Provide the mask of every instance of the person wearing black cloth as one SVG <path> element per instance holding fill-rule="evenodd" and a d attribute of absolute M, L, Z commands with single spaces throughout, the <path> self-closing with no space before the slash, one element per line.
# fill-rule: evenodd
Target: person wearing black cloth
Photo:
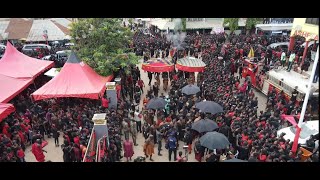
<path fill-rule="evenodd" d="M 155 83 L 153 86 L 153 90 L 155 97 L 158 97 L 159 90 L 159 86 Z"/>
<path fill-rule="evenodd" d="M 152 72 L 148 72 L 149 84 L 148 82 L 149 86 L 151 85 L 152 77 Z"/>
<path fill-rule="evenodd" d="M 294 104 L 296 101 L 296 99 L 298 94 L 297 87 L 293 90 L 290 101 L 292 101 Z"/>

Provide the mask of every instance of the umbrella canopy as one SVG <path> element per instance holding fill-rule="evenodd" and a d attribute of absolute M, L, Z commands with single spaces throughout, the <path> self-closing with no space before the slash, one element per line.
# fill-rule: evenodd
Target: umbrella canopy
<path fill-rule="evenodd" d="M 167 59 L 156 58 L 152 58 L 142 64 L 142 68 L 144 71 L 153 72 L 169 72 L 173 70 L 174 70 L 174 65 L 171 61 Z"/>
<path fill-rule="evenodd" d="M 201 146 L 203 146 L 211 150 L 216 149 L 223 149 L 227 148 L 230 144 L 227 137 L 224 135 L 220 133 L 216 132 L 208 132 L 200 138 L 200 142 Z"/>
<path fill-rule="evenodd" d="M 154 98 L 150 100 L 147 104 L 147 106 L 146 104 L 147 109 L 164 109 L 167 103 L 164 99 L 160 98 Z"/>
<path fill-rule="evenodd" d="M 193 57 L 186 57 L 184 58 L 178 59 L 176 66 L 177 69 L 182 71 L 193 72 L 203 72 L 205 68 L 206 64 L 200 59 Z"/>
<path fill-rule="evenodd" d="M 198 103 L 197 104 L 196 102 L 195 107 L 203 112 L 214 114 L 221 112 L 223 112 L 223 107 L 220 105 L 212 101 L 203 101 Z"/>
<path fill-rule="evenodd" d="M 202 119 L 198 121 L 196 121 L 196 122 L 192 124 L 192 129 L 195 130 L 200 133 L 213 131 L 214 130 L 218 128 L 218 127 L 217 123 L 209 119 Z"/>
<path fill-rule="evenodd" d="M 235 158 L 231 158 L 233 159 L 230 159 L 222 161 L 223 162 L 249 162 L 247 161 Z"/>
<path fill-rule="evenodd" d="M 200 92 L 200 88 L 198 86 L 192 85 L 188 85 L 182 88 L 182 93 L 183 93 L 187 95 L 192 95 L 197 93 Z"/>

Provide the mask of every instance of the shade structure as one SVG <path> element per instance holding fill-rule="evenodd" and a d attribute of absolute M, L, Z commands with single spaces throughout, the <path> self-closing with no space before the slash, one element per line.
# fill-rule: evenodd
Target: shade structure
<path fill-rule="evenodd" d="M 164 109 L 167 103 L 165 100 L 166 99 L 160 98 L 154 98 L 152 99 L 147 103 L 146 108 L 149 109 Z"/>
<path fill-rule="evenodd" d="M 0 103 L 0 122 L 9 115 L 16 110 L 15 109 L 15 108 L 12 104 Z"/>
<path fill-rule="evenodd" d="M 0 74 L 15 78 L 35 78 L 46 70 L 54 66 L 54 62 L 50 61 L 45 61 L 29 57 L 29 56 L 25 55 L 17 50 L 16 48 L 12 46 L 10 42 L 8 40 L 5 52 L 0 62 Z"/>
<path fill-rule="evenodd" d="M 174 70 L 174 66 L 171 61 L 167 59 L 156 58 L 152 58 L 142 64 L 142 68 L 144 71 L 153 72 L 170 72 L 170 71 Z"/>
<path fill-rule="evenodd" d="M 199 109 L 202 112 L 214 114 L 221 112 L 223 112 L 223 108 L 222 106 L 218 104 L 213 101 L 203 101 L 195 104 L 195 108 Z"/>
<path fill-rule="evenodd" d="M 215 132 L 208 132 L 200 138 L 200 142 L 201 146 L 203 146 L 211 150 L 216 149 L 223 149 L 227 148 L 230 144 L 227 137 L 221 133 Z"/>
<path fill-rule="evenodd" d="M 72 52 L 67 61 L 61 70 L 59 74 L 39 89 L 32 94 L 33 100 L 38 100 L 51 98 L 68 97 L 84 98 L 95 99 L 99 99 L 105 91 L 106 87 L 106 82 L 112 81 L 113 75 L 106 77 L 101 76 L 96 73 L 92 68 L 83 62 L 78 58 L 74 52 Z"/>
<path fill-rule="evenodd" d="M 33 82 L 33 79 L 31 78 L 16 78 L 3 75 L 2 75 L 0 71 L 0 101 L 2 103 L 7 103 L 26 88 Z"/>
<path fill-rule="evenodd" d="M 193 85 L 189 84 L 191 85 L 185 85 L 187 86 L 183 87 L 181 92 L 187 95 L 192 95 L 197 93 L 200 92 L 200 88 L 197 86 Z"/>
<path fill-rule="evenodd" d="M 212 120 L 208 119 L 202 119 L 198 121 L 197 121 L 192 124 L 192 129 L 200 133 L 206 132 L 210 132 L 218 128 L 219 128 L 217 124 L 217 123 Z"/>
<path fill-rule="evenodd" d="M 193 72 L 203 72 L 205 68 L 206 64 L 200 59 L 193 57 L 183 57 L 185 58 L 178 59 L 176 66 L 177 69 L 182 71 Z"/>
<path fill-rule="evenodd" d="M 231 158 L 233 159 L 230 159 L 222 161 L 223 162 L 248 162 L 248 161 L 235 158 Z"/>

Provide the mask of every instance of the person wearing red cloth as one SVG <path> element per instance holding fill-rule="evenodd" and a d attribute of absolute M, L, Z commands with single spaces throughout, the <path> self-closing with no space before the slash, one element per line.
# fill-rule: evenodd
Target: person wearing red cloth
<path fill-rule="evenodd" d="M 101 99 L 102 103 L 102 107 L 103 107 L 107 109 L 109 107 L 110 99 L 111 98 L 107 99 L 103 97 Z"/>
<path fill-rule="evenodd" d="M 73 139 L 74 143 L 78 146 L 80 146 L 80 139 L 79 135 L 75 136 Z"/>
<path fill-rule="evenodd" d="M 32 153 L 33 153 L 35 157 L 38 162 L 44 162 L 45 160 L 45 156 L 43 152 L 47 152 L 48 151 L 43 150 L 41 144 L 41 140 L 39 139 L 37 139 L 35 143 L 32 146 Z"/>
<path fill-rule="evenodd" d="M 20 162 L 26 162 L 25 159 L 25 154 L 22 148 L 20 147 L 17 151 L 17 153 L 16 151 L 17 157 L 18 157 Z"/>

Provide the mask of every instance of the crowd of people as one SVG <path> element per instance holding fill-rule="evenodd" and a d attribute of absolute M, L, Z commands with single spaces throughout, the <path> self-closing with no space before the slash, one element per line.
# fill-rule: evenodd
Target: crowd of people
<path fill-rule="evenodd" d="M 188 158 L 184 156 L 182 151 L 177 152 L 179 148 L 179 141 L 183 141 L 186 147 L 182 147 L 189 153 L 194 152 L 196 161 L 218 162 L 228 159 L 236 158 L 253 162 L 296 162 L 301 160 L 302 152 L 299 148 L 297 153 L 291 152 L 293 143 L 277 135 L 277 130 L 288 125 L 281 117 L 282 114 L 297 115 L 301 112 L 301 103 L 296 103 L 296 97 L 292 96 L 289 102 L 284 101 L 284 92 L 278 93 L 271 91 L 268 95 L 266 109 L 258 113 L 258 100 L 253 91 L 249 79 L 242 80 L 241 74 L 244 64 L 242 59 L 249 54 L 250 48 L 254 48 L 257 61 L 263 62 L 263 72 L 268 71 L 273 64 L 281 59 L 282 49 L 270 49 L 266 48 L 269 43 L 287 41 L 287 36 L 273 36 L 269 38 L 259 35 L 192 34 L 187 34 L 183 47 L 170 55 L 173 44 L 163 35 L 151 31 L 150 35 L 139 31 L 134 35 L 133 42 L 130 46 L 137 55 L 144 56 L 145 60 L 153 57 L 176 58 L 186 55 L 194 56 L 202 59 L 207 65 L 204 72 L 199 72 L 196 78 L 194 73 L 178 71 L 159 73 L 148 73 L 149 85 L 146 96 L 142 98 L 143 91 L 146 86 L 141 77 L 139 67 L 132 66 L 130 74 L 126 74 L 120 70 L 121 84 L 125 86 L 118 97 L 117 109 L 110 109 L 99 101 L 95 100 L 68 98 L 61 98 L 32 102 L 29 96 L 36 88 L 31 86 L 12 101 L 16 108 L 16 112 L 5 119 L 1 122 L 0 147 L 0 162 L 25 162 L 24 151 L 27 145 L 32 145 L 32 152 L 40 163 L 46 160 L 43 148 L 47 138 L 54 138 L 56 147 L 63 149 L 63 162 L 80 162 L 84 157 L 96 162 L 94 157 L 90 155 L 85 156 L 93 126 L 91 119 L 95 113 L 107 113 L 108 121 L 108 146 L 102 146 L 104 152 L 101 161 L 106 162 L 112 162 L 121 161 L 124 156 L 127 161 L 131 161 L 134 154 L 134 146 L 138 146 L 137 141 L 137 134 L 142 133 L 145 140 L 143 147 L 145 157 L 138 157 L 133 161 L 140 162 L 146 159 L 153 160 L 157 143 L 157 155 L 161 156 L 162 147 L 168 150 L 169 161 L 186 162 Z M 225 135 L 231 144 L 227 149 L 209 150 L 200 145 L 199 138 L 205 133 L 198 133 L 191 128 L 193 123 L 206 118 L 215 121 L 219 127 L 216 131 Z M 224 112 L 212 115 L 203 113 L 195 108 L 195 103 L 202 101 L 215 101 L 223 107 Z M 164 98 L 167 104 L 164 110 L 146 109 L 147 102 L 154 97 Z M 186 95 L 181 92 L 182 87 L 196 83 L 200 88 L 200 92 L 193 95 Z M 313 154 L 307 161 L 317 161 L 319 152 L 315 142 L 320 138 L 312 137 L 309 144 Z M 160 93 L 161 76 L 164 84 L 170 81 L 170 85 L 164 91 L 168 94 Z M 49 80 L 40 78 L 39 87 Z M 307 114 L 304 121 L 310 120 L 311 116 Z M 63 136 L 63 142 L 59 142 L 59 136 Z M 151 82 L 152 78 L 156 80 L 152 86 Z M 143 108 L 138 106 L 143 100 Z M 301 49 L 295 49 L 297 55 Z"/>
<path fill-rule="evenodd" d="M 268 95 L 266 110 L 258 112 L 258 101 L 253 92 L 249 79 L 245 79 L 243 83 L 239 83 L 242 77 L 238 73 L 238 68 L 241 74 L 243 65 L 242 63 L 243 57 L 247 56 L 252 46 L 255 50 L 255 54 L 258 60 L 264 60 L 263 68 L 265 72 L 270 70 L 270 65 L 280 59 L 278 55 L 285 51 L 280 48 L 276 49 L 265 48 L 271 43 L 285 41 L 288 37 L 282 36 L 268 38 L 257 35 L 231 35 L 227 38 L 230 43 L 225 43 L 226 39 L 224 34 L 205 35 L 191 34 L 186 37 L 187 48 L 185 48 L 186 54 L 195 55 L 195 51 L 201 54 L 202 59 L 207 65 L 205 71 L 199 74 L 197 80 L 198 85 L 201 89 L 200 93 L 193 96 L 186 96 L 181 93 L 181 88 L 190 83 L 194 82 L 194 77 L 193 73 L 181 72 L 172 72 L 170 77 L 171 85 L 168 96 L 158 95 L 159 87 L 158 73 L 154 73 L 156 82 L 152 87 L 149 82 L 150 88 L 144 101 L 144 105 L 151 99 L 155 97 L 161 97 L 167 100 L 168 103 L 167 108 L 162 111 L 157 111 L 149 109 L 143 109 L 145 123 L 143 127 L 143 134 L 146 140 L 145 148 L 145 153 L 146 157 L 152 159 L 153 150 L 148 150 L 154 148 L 154 143 L 159 145 L 158 155 L 161 156 L 161 139 L 165 139 L 166 145 L 169 151 L 169 160 L 171 160 L 171 154 L 174 153 L 174 160 L 176 160 L 178 141 L 182 140 L 189 146 L 187 151 L 191 151 L 190 145 L 195 141 L 195 154 L 198 161 L 206 160 L 210 162 L 220 161 L 222 156 L 228 159 L 236 157 L 240 159 L 258 162 L 285 162 L 300 161 L 302 152 L 299 148 L 296 154 L 291 151 L 293 142 L 284 139 L 282 135 L 277 137 L 277 132 L 280 128 L 288 126 L 287 122 L 281 118 L 281 114 L 296 115 L 300 114 L 302 102 L 296 104 L 296 96 L 292 96 L 289 102 L 285 101 L 284 92 L 276 93 L 274 89 Z M 203 134 L 198 134 L 190 130 L 193 122 L 207 117 L 217 122 L 219 126 L 218 131 L 227 136 L 232 145 L 228 149 L 212 151 L 208 151 L 206 157 L 204 157 L 206 150 L 200 145 L 198 138 Z M 214 101 L 223 106 L 225 112 L 221 114 L 212 115 L 200 113 L 194 106 L 195 103 L 204 100 L 209 100 Z M 318 154 L 318 150 L 313 151 L 313 148 L 317 148 L 314 143 L 318 137 L 312 137 L 311 148 L 314 153 L 308 161 L 317 161 Z M 311 120 L 311 115 L 307 113 L 305 117 L 305 121 Z M 302 49 L 295 49 L 298 55 Z M 149 73 L 149 79 L 152 79 L 152 73 Z M 176 79 L 172 78 L 175 76 L 179 77 Z"/>

